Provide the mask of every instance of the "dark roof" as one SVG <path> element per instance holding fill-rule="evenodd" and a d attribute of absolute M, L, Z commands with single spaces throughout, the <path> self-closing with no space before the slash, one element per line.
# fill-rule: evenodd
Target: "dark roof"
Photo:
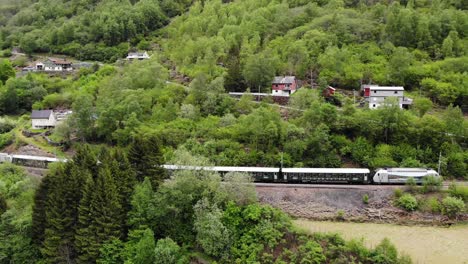
<path fill-rule="evenodd" d="M 55 64 L 60 65 L 71 65 L 72 63 L 71 61 L 67 61 L 66 59 L 49 58 L 45 61 L 46 64 L 48 60 L 49 61 Z"/>
<path fill-rule="evenodd" d="M 295 82 L 295 76 L 276 76 L 275 78 L 274 76 L 273 84 L 291 84 Z"/>
<path fill-rule="evenodd" d="M 31 119 L 49 119 L 50 115 L 54 112 L 51 110 L 33 110 L 31 114 Z"/>

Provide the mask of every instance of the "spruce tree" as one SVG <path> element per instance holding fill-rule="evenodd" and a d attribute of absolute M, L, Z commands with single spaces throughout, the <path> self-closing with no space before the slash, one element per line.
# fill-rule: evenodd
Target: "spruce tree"
<path fill-rule="evenodd" d="M 127 217 L 128 212 L 131 210 L 131 203 L 130 203 L 132 195 L 136 182 L 136 177 L 135 173 L 130 164 L 124 152 L 120 149 L 116 149 L 113 154 L 113 157 L 111 165 L 111 171 L 114 181 L 116 184 L 117 193 L 119 197 L 119 202 L 122 208 L 121 209 L 119 219 L 121 219 L 121 223 L 123 228 L 122 233 L 123 238 L 125 238 L 128 232 Z"/>
<path fill-rule="evenodd" d="M 73 162 L 79 167 L 83 169 L 89 170 L 91 172 L 97 172 L 97 164 L 98 162 L 94 154 L 88 145 L 82 145 L 77 148 L 77 149 L 76 153 L 73 159 Z"/>
<path fill-rule="evenodd" d="M 91 203 L 95 182 L 91 176 L 92 175 L 88 175 L 85 180 L 85 184 L 82 189 L 82 198 L 79 205 L 79 214 L 75 237 L 75 246 L 77 250 L 78 254 L 78 259 L 80 263 L 86 263 L 91 260 L 90 256 L 93 254 L 92 250 L 96 245 L 92 243 L 91 237 L 94 236 L 94 230 L 91 229 L 91 223 L 94 216 L 93 212 L 91 208 Z"/>
<path fill-rule="evenodd" d="M 33 241 L 37 246 L 41 246 L 44 240 L 44 233 L 47 225 L 46 210 L 47 196 L 51 183 L 52 174 L 47 174 L 42 180 L 38 188 L 35 193 L 34 200 L 32 216 L 32 237 Z"/>
<path fill-rule="evenodd" d="M 84 263 L 95 262 L 99 255 L 99 250 L 102 244 L 108 241 L 116 238 L 120 238 L 122 226 L 120 215 L 121 206 L 119 202 L 119 197 L 116 191 L 114 180 L 112 178 L 109 167 L 105 164 L 102 164 L 96 179 L 94 182 L 88 178 L 83 192 L 83 197 L 80 203 L 78 227 L 76 239 L 76 243 L 79 254 L 79 262 Z"/>
<path fill-rule="evenodd" d="M 165 169 L 160 166 L 163 164 L 163 157 L 160 149 L 160 145 L 159 141 L 156 136 L 146 136 L 140 135 L 134 139 L 130 147 L 129 154 L 129 160 L 136 173 L 137 179 L 141 182 L 145 177 L 149 177 L 152 184 L 153 188 L 157 188 L 162 181 L 166 178 L 166 173 Z"/>
<path fill-rule="evenodd" d="M 73 257 L 73 251 L 70 239 L 66 235 L 69 230 L 66 229 L 72 220 L 69 215 L 67 202 L 63 198 L 65 194 L 64 189 L 65 184 L 63 170 L 50 179 L 50 186 L 45 207 L 46 207 L 45 213 L 47 222 L 45 226 L 43 247 L 41 248 L 41 252 L 48 263 L 66 262 Z"/>

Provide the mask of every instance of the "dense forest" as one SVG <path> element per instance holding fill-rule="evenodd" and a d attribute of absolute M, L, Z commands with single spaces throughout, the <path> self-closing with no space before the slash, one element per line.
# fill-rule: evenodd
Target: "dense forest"
<path fill-rule="evenodd" d="M 170 175 L 158 166 L 162 164 L 237 166 L 278 166 L 282 160 L 284 167 L 440 167 L 442 177 L 468 180 L 468 122 L 465 116 L 468 108 L 468 15 L 466 1 L 390 0 L 287 0 L 207 0 L 203 1 L 173 0 L 21 0 L 0 0 L 0 61 L 0 147 L 10 149 L 35 142 L 21 137 L 21 130 L 33 131 L 30 126 L 30 111 L 42 109 L 71 109 L 74 114 L 53 130 L 49 137 L 62 144 L 58 151 L 74 154 L 66 164 L 54 164 L 41 182 L 8 163 L 0 166 L 0 263 L 185 263 L 195 260 L 228 263 L 411 263 L 407 256 L 400 256 L 387 240 L 370 250 L 360 241 L 345 241 L 337 235 L 306 235 L 294 228 L 289 217 L 279 210 L 258 204 L 255 189 L 244 174 L 226 175 L 222 184 L 220 175 L 210 172 L 180 172 Z M 9 56 L 22 51 L 32 62 L 39 56 L 67 56 L 73 60 L 91 61 L 93 66 L 63 76 L 31 72 L 17 75 Z M 405 87 L 405 95 L 414 99 L 411 109 L 402 111 L 396 101 L 388 99 L 382 108 L 372 110 L 360 106 L 349 93 L 368 83 Z M 274 75 L 296 75 L 305 85 L 292 95 L 286 108 L 275 104 L 270 97 L 256 103 L 251 92 L 269 92 Z M 148 50 L 152 56 L 148 60 L 128 62 L 121 61 L 129 51 Z M 339 88 L 333 100 L 324 99 L 322 90 L 329 85 Z M 229 91 L 246 92 L 239 100 L 227 95 Z M 52 152 L 39 141 L 36 147 Z"/>
<path fill-rule="evenodd" d="M 399 256 L 395 248 L 388 240 L 384 240 L 373 249 L 367 249 L 361 240 L 345 241 L 338 235 L 306 235 L 294 229 L 288 216 L 276 209 L 258 204 L 254 186 L 246 181 L 245 175 L 237 173 L 225 175 L 223 184 L 218 174 L 206 171 L 177 173 L 168 181 L 162 182 L 164 173 L 154 167 L 160 159 L 155 140 L 138 140 L 130 147 L 128 159 L 124 151 L 102 148 L 94 150 L 86 146 L 79 148 L 74 158 L 65 165 L 61 164 L 55 166 L 39 185 L 21 170 L 11 165 L 0 165 L 0 181 L 1 185 L 0 208 L 2 214 L 0 224 L 0 263 L 150 263 L 173 264 L 200 260 L 223 263 L 348 263 L 356 260 L 362 263 L 412 263 L 406 255 Z M 205 158 L 192 156 L 187 151 L 181 150 L 174 157 L 174 161 L 180 164 L 211 164 Z M 131 158 L 136 150 L 141 158 Z"/>
<path fill-rule="evenodd" d="M 374 168 L 385 166 L 438 167 L 440 157 L 442 176 L 466 178 L 468 123 L 461 112 L 467 105 L 468 80 L 467 73 L 468 58 L 466 54 L 468 15 L 462 3 L 433 1 L 377 2 L 324 1 L 320 2 L 235 1 L 227 3 L 219 1 L 195 1 L 185 13 L 186 2 L 169 7 L 162 2 L 140 1 L 55 1 L 38 1 L 21 9 L 21 2 L 2 8 L 11 17 L 2 27 L 3 48 L 21 44 L 21 39 L 34 31 L 47 30 L 41 37 L 50 40 L 51 28 L 77 23 L 81 26 L 71 27 L 76 34 L 89 36 L 87 24 L 82 21 L 91 16 L 100 17 L 91 20 L 96 23 L 119 12 L 107 12 L 109 4 L 118 9 L 154 10 L 140 5 L 159 4 L 153 8 L 176 16 L 169 25 L 155 31 L 160 26 L 144 27 L 152 34 L 142 35 L 142 41 L 155 43 L 158 47 L 150 60 L 118 66 L 95 64 L 91 69 L 83 69 L 72 78 L 52 78 L 39 74 L 7 79 L 14 74 L 7 60 L 1 63 L 3 85 L 0 89 L 0 110 L 2 114 L 18 115 L 34 109 L 72 108 L 74 117 L 55 130 L 55 136 L 68 146 L 77 140 L 127 147 L 137 134 L 156 135 L 160 138 L 165 158 L 169 159 L 176 148 L 184 147 L 193 153 L 207 157 L 216 165 L 253 166 L 278 166 L 282 152 L 285 166 L 324 167 L 359 166 Z M 319 91 L 330 84 L 346 90 L 359 89 L 360 83 L 376 83 L 382 85 L 403 85 L 414 103 L 410 111 L 400 110 L 395 102 L 388 101 L 386 107 L 373 111 L 357 107 L 352 99 L 339 93 L 336 97 L 343 107 L 338 108 L 324 99 Z M 252 103 L 252 98 L 247 94 L 238 101 L 228 96 L 226 91 L 267 90 L 274 74 L 293 74 L 305 81 L 305 87 L 291 97 L 289 112 L 274 106 L 267 100 L 261 104 Z M 52 9 L 68 18 L 64 24 L 54 17 L 33 26 L 17 25 L 22 12 L 43 13 Z M 86 40 L 88 44 L 114 48 L 120 41 L 109 43 L 97 37 Z M 3 133 L 1 142 L 11 143 L 11 134 Z M 27 34 L 12 33 L 33 29 Z M 76 40 L 70 39 L 65 45 L 73 45 Z M 63 47 L 49 42 L 52 47 Z"/>

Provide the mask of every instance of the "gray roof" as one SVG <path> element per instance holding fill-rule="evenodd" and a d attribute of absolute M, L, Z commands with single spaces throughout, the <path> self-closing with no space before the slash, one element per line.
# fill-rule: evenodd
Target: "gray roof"
<path fill-rule="evenodd" d="M 275 76 L 273 82 L 275 84 L 291 84 L 295 82 L 295 76 Z"/>
<path fill-rule="evenodd" d="M 33 110 L 31 114 L 31 119 L 49 119 L 50 115 L 54 112 L 51 110 Z"/>

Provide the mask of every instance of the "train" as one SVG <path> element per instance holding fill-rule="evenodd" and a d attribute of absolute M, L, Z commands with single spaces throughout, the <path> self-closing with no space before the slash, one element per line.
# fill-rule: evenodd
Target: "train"
<path fill-rule="evenodd" d="M 8 162 L 22 166 L 30 167 L 47 168 L 49 163 L 58 162 L 66 162 L 66 159 L 62 159 L 50 157 L 37 156 L 27 155 L 11 154 L 11 155 L 7 153 L 0 153 L 0 163 L 7 162 Z"/>
<path fill-rule="evenodd" d="M 246 173 L 256 182 L 289 183 L 334 183 L 357 184 L 404 184 L 409 178 L 413 178 L 415 182 L 419 184 L 423 182 L 425 178 L 431 176 L 436 177 L 440 177 L 438 173 L 434 170 L 429 168 L 380 168 L 372 172 L 367 168 L 286 168 L 264 167 L 250 167 L 204 166 L 161 165 L 171 173 L 181 170 L 203 170 L 216 172 L 223 176 L 228 173 L 237 172 Z M 0 153 L 0 162 L 10 162 L 22 166 L 47 168 L 49 163 L 56 162 L 65 162 L 68 160 L 57 158 L 14 154 Z"/>
<path fill-rule="evenodd" d="M 246 173 L 250 175 L 254 182 L 292 183 L 330 183 L 359 184 L 405 184 L 409 178 L 413 178 L 417 184 L 421 184 L 425 178 L 431 176 L 436 177 L 440 177 L 438 173 L 434 170 L 429 168 L 380 168 L 371 173 L 371 170 L 366 168 L 284 168 L 262 167 L 229 167 L 215 166 L 211 167 L 191 166 L 169 165 L 163 165 L 164 168 L 170 172 L 182 170 L 204 170 L 217 172 L 222 176 L 231 172 L 237 172 Z"/>

